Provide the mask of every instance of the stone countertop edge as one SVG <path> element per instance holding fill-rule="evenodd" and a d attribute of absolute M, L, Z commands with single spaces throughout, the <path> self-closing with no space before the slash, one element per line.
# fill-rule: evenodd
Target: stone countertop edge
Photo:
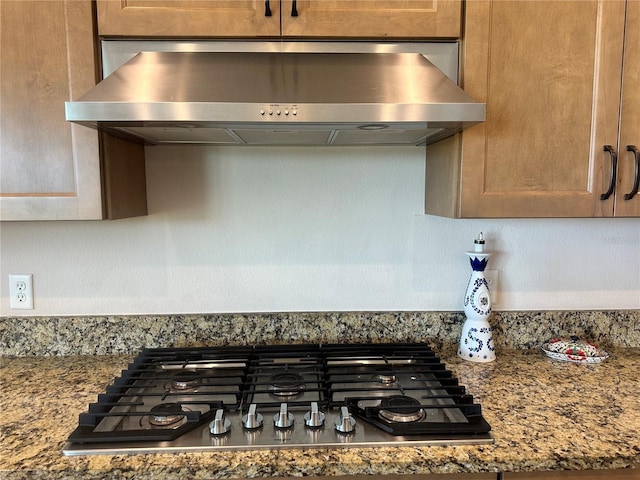
<path fill-rule="evenodd" d="M 26 478 L 43 479 L 63 478 L 68 479 L 205 479 L 372 474 L 393 475 L 412 474 L 640 468 L 640 423 L 638 389 L 640 374 L 640 349 L 613 348 L 610 357 L 600 364 L 575 364 L 551 360 L 539 350 L 503 350 L 494 363 L 478 364 L 463 361 L 453 354 L 443 355 L 443 360 L 482 407 L 483 414 L 492 427 L 495 443 L 491 445 L 282 450 L 65 457 L 61 452 L 68 435 L 77 425 L 78 416 L 133 359 L 132 355 L 29 356 L 0 358 L 0 377 L 4 386 L 0 404 L 3 414 L 0 418 L 1 435 L 0 478 L 9 480 Z"/>
<path fill-rule="evenodd" d="M 427 342 L 438 351 L 457 343 L 465 317 L 462 312 L 427 312 L 323 312 L 109 316 L 43 317 L 0 317 L 0 356 L 99 355 L 137 354 L 142 348 L 229 345 L 252 345 L 272 343 L 336 343 Z M 493 312 L 490 321 L 494 331 L 494 342 L 497 349 L 533 349 L 554 336 L 576 335 L 605 347 L 640 348 L 640 309 L 614 311 L 553 311 Z"/>

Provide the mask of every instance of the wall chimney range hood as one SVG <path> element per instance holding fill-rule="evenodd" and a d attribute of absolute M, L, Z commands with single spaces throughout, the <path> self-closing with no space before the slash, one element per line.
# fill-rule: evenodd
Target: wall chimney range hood
<path fill-rule="evenodd" d="M 400 51 L 402 44 L 380 45 L 303 42 L 240 42 L 179 44 L 161 41 L 144 43 L 111 41 L 102 50 L 127 59 L 123 51 L 139 52 L 110 74 L 90 91 L 76 101 L 66 102 L 66 117 L 69 121 L 154 145 L 167 144 L 256 145 L 421 145 L 435 142 L 485 120 L 485 104 L 475 102 L 446 75 L 421 53 Z M 453 61 L 457 70 L 457 44 Z M 106 59 L 106 65 L 119 61 Z"/>

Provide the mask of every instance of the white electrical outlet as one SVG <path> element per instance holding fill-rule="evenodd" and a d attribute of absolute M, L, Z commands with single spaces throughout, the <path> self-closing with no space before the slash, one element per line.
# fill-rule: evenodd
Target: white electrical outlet
<path fill-rule="evenodd" d="M 488 287 L 490 292 L 491 300 L 492 305 L 498 305 L 499 277 L 499 270 L 484 270 L 484 276 L 487 282 Z"/>
<path fill-rule="evenodd" d="M 33 274 L 9 274 L 9 284 L 10 306 L 11 309 L 33 309 Z"/>

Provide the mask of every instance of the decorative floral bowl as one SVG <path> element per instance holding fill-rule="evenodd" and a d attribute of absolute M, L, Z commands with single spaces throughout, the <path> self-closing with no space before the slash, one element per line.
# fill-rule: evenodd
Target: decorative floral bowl
<path fill-rule="evenodd" d="M 567 339 L 562 337 L 554 338 L 550 340 L 542 346 L 542 349 L 547 356 L 555 360 L 582 363 L 600 363 L 609 356 L 607 352 L 599 348 L 596 344 L 586 341 L 582 341 L 576 336 L 572 336 Z"/>

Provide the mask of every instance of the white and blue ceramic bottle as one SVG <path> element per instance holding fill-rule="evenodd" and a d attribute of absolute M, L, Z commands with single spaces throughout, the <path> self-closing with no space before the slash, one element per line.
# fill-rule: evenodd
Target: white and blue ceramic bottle
<path fill-rule="evenodd" d="M 489 288 L 484 273 L 488 261 L 491 254 L 484 251 L 484 240 L 482 231 L 474 242 L 474 251 L 466 252 L 470 259 L 471 266 L 473 271 L 469 280 L 464 299 L 464 309 L 466 320 L 463 326 L 460 338 L 458 356 L 463 359 L 475 362 L 490 362 L 496 359 L 493 338 L 493 331 L 488 321 L 492 306 Z"/>

